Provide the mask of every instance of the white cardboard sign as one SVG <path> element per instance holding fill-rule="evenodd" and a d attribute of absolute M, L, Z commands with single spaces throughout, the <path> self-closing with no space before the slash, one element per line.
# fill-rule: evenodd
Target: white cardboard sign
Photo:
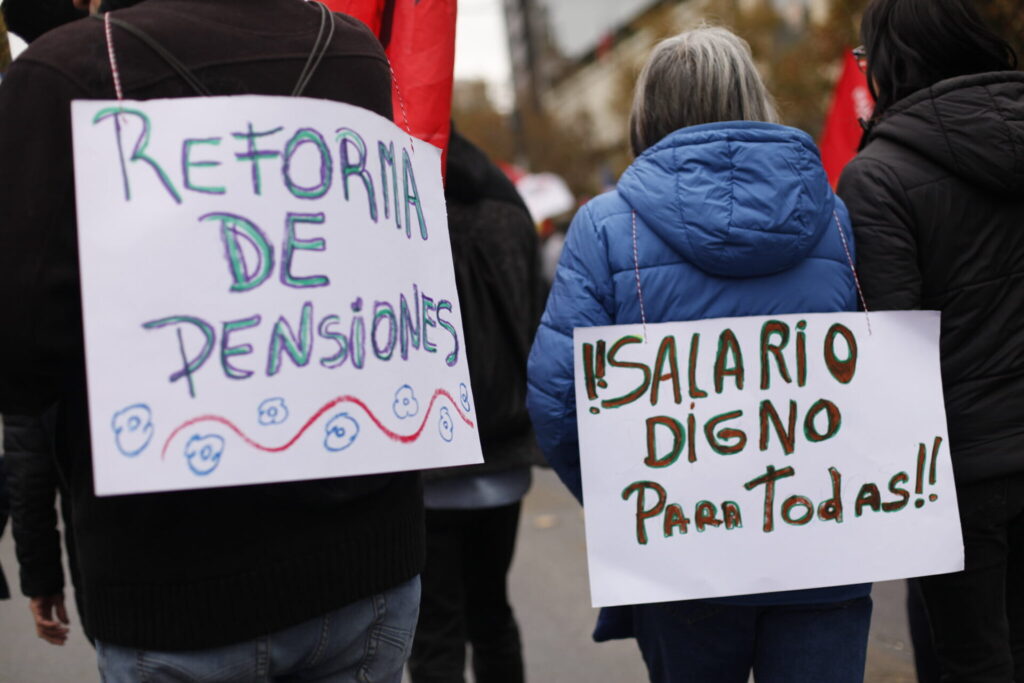
<path fill-rule="evenodd" d="M 353 106 L 303 98 L 240 96 L 121 102 L 77 101 L 72 106 L 78 229 L 95 484 L 98 496 L 298 480 L 468 464 L 482 462 L 448 235 L 438 149 L 410 137 L 385 118 Z"/>
<path fill-rule="evenodd" d="M 870 313 L 870 324 L 863 313 L 808 314 L 707 320 L 646 326 L 635 325 L 575 329 L 576 393 L 592 604 L 600 606 L 718 597 L 849 584 L 949 572 L 963 568 L 963 548 L 949 451 L 939 364 L 940 314 L 929 311 Z"/>

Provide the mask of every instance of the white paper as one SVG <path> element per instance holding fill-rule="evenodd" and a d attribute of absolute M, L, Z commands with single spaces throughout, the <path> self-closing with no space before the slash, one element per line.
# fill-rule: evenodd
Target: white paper
<path fill-rule="evenodd" d="M 948 443 L 939 364 L 940 314 L 930 311 L 870 313 L 870 324 L 863 313 L 784 315 L 648 325 L 646 342 L 640 324 L 575 330 L 576 392 L 592 604 L 602 606 L 717 597 L 851 584 L 949 572 L 963 569 L 963 549 Z M 788 476 L 775 479 L 770 521 L 766 511 L 766 483 L 756 483 L 771 470 Z M 762 405 L 773 407 L 785 437 L 793 436 L 790 453 L 768 407 L 763 408 L 767 439 L 762 449 Z M 838 474 L 842 519 L 838 522 L 836 505 L 822 505 L 835 497 L 833 472 Z M 644 388 L 636 399 L 618 407 L 615 400 Z M 711 419 L 725 415 L 721 422 L 711 424 L 711 440 L 705 429 Z M 652 401 L 653 378 L 659 377 L 657 401 Z M 739 385 L 738 355 L 742 356 L 742 389 Z M 698 507 L 708 521 L 699 529 Z M 783 358 L 788 381 L 780 371 L 779 357 Z M 796 405 L 790 431 L 790 401 Z M 849 340 L 857 346 L 853 364 Z"/>
<path fill-rule="evenodd" d="M 76 101 L 72 106 L 78 228 L 95 485 L 98 496 L 367 474 L 482 462 L 448 235 L 438 149 L 410 137 L 385 118 L 353 106 L 303 98 L 244 96 L 118 102 Z"/>

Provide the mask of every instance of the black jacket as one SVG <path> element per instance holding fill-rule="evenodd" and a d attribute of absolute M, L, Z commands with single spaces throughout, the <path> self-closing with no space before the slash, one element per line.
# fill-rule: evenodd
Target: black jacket
<path fill-rule="evenodd" d="M 28 597 L 55 595 L 63 592 L 64 584 L 60 538 L 57 521 L 56 500 L 59 482 L 52 451 L 52 440 L 42 418 L 8 414 L 4 416 L 3 431 L 4 448 L 8 471 L 8 486 L 11 502 L 12 531 L 15 538 L 22 591 Z"/>
<path fill-rule="evenodd" d="M 162 650 L 202 649 L 243 641 L 305 621 L 406 581 L 420 572 L 424 558 L 423 515 L 419 476 L 415 473 L 145 495 L 96 498 L 93 489 L 83 356 L 69 106 L 73 99 L 113 99 L 114 93 L 101 21 L 82 19 L 45 34 L 13 64 L 0 89 L 0 159 L 18 161 L 0 166 L 0 390 L 0 412 L 27 414 L 60 403 L 54 448 L 71 491 L 74 536 L 86 603 L 86 630 L 99 640 L 127 647 Z M 316 40 L 321 17 L 314 6 L 293 0 L 148 0 L 114 15 L 151 35 L 188 67 L 215 94 L 290 94 Z M 354 104 L 391 118 L 391 74 L 383 49 L 367 28 L 352 18 L 334 15 L 335 34 L 306 91 L 306 96 Z M 195 92 L 145 44 L 114 28 L 117 53 L 126 98 L 191 97 Z"/>
<path fill-rule="evenodd" d="M 933 309 L 942 311 L 941 355 L 944 393 L 954 470 L 960 484 L 1024 470 L 1024 72 L 997 72 L 949 79 L 910 96 L 892 106 L 869 131 L 865 148 L 843 173 L 838 192 L 850 210 L 857 240 L 858 269 L 869 309 Z"/>
<path fill-rule="evenodd" d="M 512 182 L 478 149 L 453 129 L 447 160 L 445 195 L 456 280 L 462 316 L 471 382 L 477 405 L 480 437 L 485 461 L 483 465 L 430 471 L 432 478 L 500 470 L 542 461 L 526 408 L 526 363 L 542 310 L 544 285 L 540 272 L 538 237 L 532 219 Z"/>
<path fill-rule="evenodd" d="M 58 527 L 57 497 L 60 492 L 60 511 L 65 530 L 70 567 L 74 584 L 78 586 L 77 559 L 71 533 L 72 521 L 68 490 L 60 475 L 53 450 L 53 433 L 56 410 L 52 409 L 41 417 L 12 415 L 4 415 L 3 434 L 11 509 L 11 522 L 19 568 L 21 591 L 27 597 L 49 596 L 61 593 L 65 585 L 62 561 L 61 536 Z"/>

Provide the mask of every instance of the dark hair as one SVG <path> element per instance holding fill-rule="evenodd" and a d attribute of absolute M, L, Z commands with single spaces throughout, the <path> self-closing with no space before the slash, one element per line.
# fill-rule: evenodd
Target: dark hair
<path fill-rule="evenodd" d="M 662 41 L 653 49 L 637 80 L 629 124 L 631 145 L 635 157 L 678 128 L 714 122 L 744 120 L 776 123 L 778 119 L 774 101 L 768 92 L 755 66 L 748 42 L 725 28 L 703 25 Z"/>
<path fill-rule="evenodd" d="M 962 75 L 1016 69 L 1018 62 L 1013 48 L 986 26 L 969 0 L 873 0 L 866 10 L 862 20 L 861 31 L 867 54 L 867 75 L 870 89 L 876 100 L 875 119 L 879 117 L 893 104 L 916 91 L 929 87 L 942 80 Z"/>

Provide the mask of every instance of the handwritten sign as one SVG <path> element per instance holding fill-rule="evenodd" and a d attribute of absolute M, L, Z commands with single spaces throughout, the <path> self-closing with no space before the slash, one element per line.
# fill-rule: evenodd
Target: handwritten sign
<path fill-rule="evenodd" d="M 386 119 L 356 107 L 322 100 L 247 96 L 122 102 L 78 101 L 72 105 L 79 246 L 95 484 L 98 496 L 321 478 L 477 463 L 482 461 L 447 229 L 438 149 L 408 136 Z"/>
<path fill-rule="evenodd" d="M 921 311 L 871 313 L 870 332 L 864 314 L 849 313 L 740 318 L 648 325 L 646 342 L 641 325 L 576 329 L 575 334 L 576 393 L 592 600 L 595 606 L 716 597 L 849 584 L 955 571 L 963 568 L 963 551 L 946 427 L 939 363 L 939 313 Z"/>

